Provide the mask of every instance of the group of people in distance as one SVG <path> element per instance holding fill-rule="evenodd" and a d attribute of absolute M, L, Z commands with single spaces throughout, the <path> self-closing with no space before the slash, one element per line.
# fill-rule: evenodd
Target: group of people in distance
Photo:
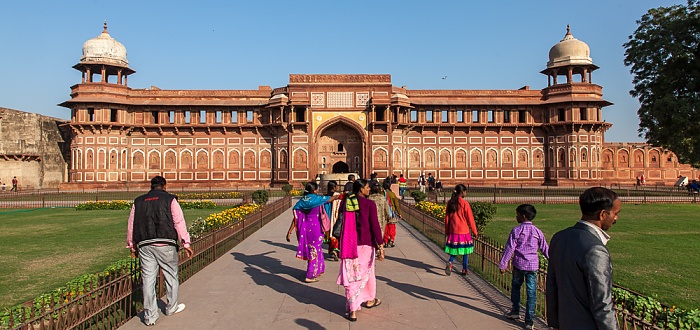
<path fill-rule="evenodd" d="M 522 284 L 526 283 L 525 329 L 533 329 L 536 299 L 536 276 L 539 269 L 539 252 L 549 259 L 546 284 L 547 324 L 554 329 L 618 329 L 612 298 L 612 263 L 606 245 L 610 238 L 606 231 L 617 221 L 621 203 L 615 192 L 599 186 L 585 190 L 579 197 L 581 219 L 573 226 L 556 233 L 548 246 L 544 233 L 532 224 L 537 212 L 534 206 L 525 203 L 516 208 L 517 226 L 513 228 L 508 238 L 499 267 L 504 274 L 511 259 L 513 273 L 511 299 L 512 307 L 505 317 L 512 319 L 520 319 L 520 291 Z M 319 195 L 317 183 L 309 182 L 305 187 L 305 194 L 293 207 L 294 218 L 286 237 L 289 242 L 292 231 L 296 230 L 298 242 L 297 257 L 308 262 L 305 282 L 314 283 L 326 271 L 322 243 L 329 242 L 329 258 L 341 261 L 336 283 L 345 287 L 346 301 L 346 319 L 356 322 L 361 307 L 372 308 L 382 305 L 382 301 L 376 297 L 375 259 L 381 261 L 385 258 L 384 248 L 395 246 L 395 224 L 401 217 L 396 196 L 390 190 L 390 181 L 381 186 L 378 181 L 359 179 L 351 182 L 346 191 L 339 192 L 335 182 L 329 182 L 326 196 Z M 134 258 L 138 256 L 141 260 L 145 312 L 143 320 L 146 325 L 154 325 L 159 316 L 155 287 L 158 270 L 163 270 L 167 291 L 166 316 L 184 311 L 185 305 L 178 302 L 178 250 L 181 245 L 189 259 L 193 254 L 182 211 L 175 196 L 166 192 L 166 180 L 159 175 L 151 179 L 151 191 L 135 199 L 128 220 L 126 243 Z M 474 251 L 473 235 L 477 237 L 477 228 L 470 205 L 465 199 L 467 186 L 458 183 L 447 205 L 445 223 L 445 250 L 450 256 L 445 268 L 446 275 L 450 276 L 456 256 L 462 255 L 462 275 L 469 275 L 468 255 Z M 380 213 L 387 219 L 380 224 Z"/>

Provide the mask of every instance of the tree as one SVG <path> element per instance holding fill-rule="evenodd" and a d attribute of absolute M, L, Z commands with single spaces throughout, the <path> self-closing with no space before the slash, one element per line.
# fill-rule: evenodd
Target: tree
<path fill-rule="evenodd" d="M 675 153 L 681 162 L 688 163 L 696 167 L 700 165 L 700 0 L 688 0 L 687 6 L 679 5 L 651 9 L 637 21 L 638 27 L 623 46 L 626 50 L 624 64 L 631 67 L 634 87 L 630 94 L 639 100 L 641 105 L 637 112 L 640 119 L 639 135 L 646 139 L 648 143 L 669 149 Z"/>

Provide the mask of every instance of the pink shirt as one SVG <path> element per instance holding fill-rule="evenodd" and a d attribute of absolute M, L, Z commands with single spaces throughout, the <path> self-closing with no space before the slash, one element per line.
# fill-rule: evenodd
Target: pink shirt
<path fill-rule="evenodd" d="M 174 226 L 178 234 L 179 242 L 187 249 L 190 245 L 190 237 L 188 231 L 187 233 L 185 218 L 184 220 L 184 215 L 180 206 L 176 199 L 173 199 L 171 203 L 171 212 L 173 219 Z M 127 245 L 126 247 L 134 251 L 133 238 L 133 228 L 134 220 L 135 206 L 132 206 L 128 220 L 127 237 Z M 153 244 L 159 246 L 168 245 L 166 244 Z"/>

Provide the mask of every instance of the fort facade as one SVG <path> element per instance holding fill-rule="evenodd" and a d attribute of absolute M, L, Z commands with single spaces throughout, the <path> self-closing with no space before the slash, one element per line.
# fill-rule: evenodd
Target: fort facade
<path fill-rule="evenodd" d="M 602 110 L 611 103 L 603 99 L 602 87 L 593 82 L 593 73 L 598 67 L 593 63 L 588 46 L 567 31 L 563 39 L 551 48 L 546 68 L 541 72 L 549 83 L 541 91 L 525 87 L 515 90 L 418 90 L 394 86 L 390 74 L 290 74 L 288 85 L 276 88 L 264 86 L 248 90 L 162 90 L 156 87 L 137 89 L 128 87 L 128 76 L 136 72 L 129 67 L 125 47 L 110 36 L 105 22 L 103 34 L 83 44 L 83 55 L 74 68 L 81 72 L 81 82 L 71 87 L 70 99 L 60 105 L 70 109 L 70 150 L 67 181 L 62 185 L 69 188 L 118 187 L 126 183 L 146 182 L 155 175 L 162 175 L 173 185 L 234 187 L 307 182 L 318 174 L 356 172 L 364 178 L 374 171 L 381 177 L 402 174 L 414 180 L 422 173 L 432 173 L 447 186 L 458 183 L 491 184 L 570 185 L 577 181 L 585 184 L 634 183 L 637 176 L 644 175 L 648 184 L 673 184 L 679 175 L 697 177 L 696 169 L 679 163 L 672 152 L 642 143 L 605 143 L 605 133 L 612 125 L 602 119 Z"/>

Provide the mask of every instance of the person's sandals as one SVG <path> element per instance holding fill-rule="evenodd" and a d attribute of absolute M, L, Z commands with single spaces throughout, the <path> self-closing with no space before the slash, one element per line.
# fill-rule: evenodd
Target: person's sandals
<path fill-rule="evenodd" d="M 352 312 L 349 312 L 345 314 L 345 318 L 350 321 L 353 322 L 357 321 L 357 317 L 356 316 L 354 317 L 350 316 L 352 315 Z"/>
<path fill-rule="evenodd" d="M 311 283 L 318 282 L 319 280 L 318 278 L 314 278 L 310 279 L 311 278 L 305 278 L 304 282 L 305 281 L 307 283 Z"/>
<path fill-rule="evenodd" d="M 465 276 L 470 274 L 470 271 L 465 269 L 466 270 L 462 270 L 461 275 Z"/>
<path fill-rule="evenodd" d="M 445 268 L 445 274 L 448 276 L 450 276 L 452 271 L 452 263 L 450 262 L 448 262 Z"/>
<path fill-rule="evenodd" d="M 339 261 L 338 251 L 335 251 L 335 250 L 331 252 L 333 261 Z"/>
<path fill-rule="evenodd" d="M 375 298 L 374 300 L 365 302 L 365 307 L 369 309 L 376 307 L 380 305 L 381 305 L 382 301 L 378 299 Z M 369 302 L 373 302 L 372 303 L 370 306 Z"/>

